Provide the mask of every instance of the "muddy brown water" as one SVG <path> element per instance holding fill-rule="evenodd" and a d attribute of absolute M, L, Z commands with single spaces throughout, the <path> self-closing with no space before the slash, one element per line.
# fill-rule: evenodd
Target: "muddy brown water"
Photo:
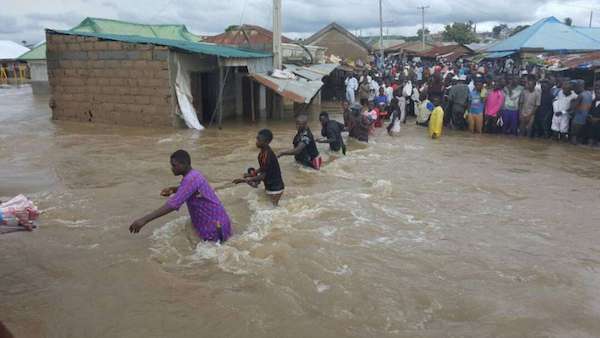
<path fill-rule="evenodd" d="M 19 337 L 600 337 L 600 151 L 536 140 L 447 132 L 440 141 L 427 138 L 425 129 L 406 124 L 400 137 L 391 138 L 380 131 L 368 146 L 349 141 L 349 155 L 335 160 L 325 153 L 327 164 L 319 173 L 297 167 L 290 157 L 280 160 L 287 189 L 279 209 L 273 209 L 262 192 L 243 185 L 218 191 L 235 224 L 235 236 L 226 245 L 197 244 L 186 231 L 187 213 L 184 207 L 180 212 L 152 222 L 137 237 L 127 232 L 130 222 L 163 203 L 159 189 L 179 182 L 170 172 L 168 154 L 179 148 L 189 150 L 195 167 L 205 173 L 214 186 L 220 186 L 256 164 L 255 133 L 261 127 L 270 127 L 275 133 L 274 149 L 287 148 L 294 133 L 292 121 L 247 124 L 235 121 L 200 133 L 188 130 L 130 128 L 50 121 L 46 97 L 35 98 L 28 87 L 0 90 L 0 197 L 26 193 L 43 209 L 40 228 L 35 232 L 0 235 L 0 319 Z M 319 125 L 313 118 L 311 125 L 317 134 Z"/>

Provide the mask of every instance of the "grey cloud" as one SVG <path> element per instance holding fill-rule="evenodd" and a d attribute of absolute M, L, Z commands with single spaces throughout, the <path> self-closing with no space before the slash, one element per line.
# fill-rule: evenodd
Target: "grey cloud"
<path fill-rule="evenodd" d="M 0 34 L 5 37 L 12 36 L 18 41 L 23 36 L 36 35 L 43 38 L 43 28 L 66 28 L 74 26 L 91 13 L 102 13 L 110 18 L 139 22 L 166 23 L 174 23 L 185 24 L 192 31 L 198 33 L 218 33 L 230 24 L 239 24 L 243 9 L 243 23 L 257 24 L 267 28 L 271 27 L 271 0 L 155 0 L 119 2 L 115 0 L 79 0 L 86 5 L 84 10 L 65 9 L 55 14 L 48 10 L 22 9 L 9 3 L 11 16 L 0 16 L 0 21 L 4 23 L 0 28 Z M 555 11 L 559 7 L 558 13 L 549 12 L 561 19 L 566 9 L 577 8 L 578 0 L 508 0 L 495 2 L 487 0 L 455 0 L 451 1 L 439 0 L 383 0 L 385 22 L 388 27 L 416 29 L 421 23 L 421 18 L 416 7 L 426 3 L 431 6 L 426 11 L 426 23 L 432 27 L 440 27 L 451 22 L 472 20 L 477 23 L 503 22 L 515 25 L 524 22 L 532 22 L 538 19 L 538 13 L 548 14 L 548 10 Z M 378 9 L 376 0 L 283 0 L 284 31 L 302 34 L 309 34 L 334 21 L 352 30 L 372 31 L 378 28 Z M 600 7 L 600 0 L 588 0 L 589 7 Z M 582 21 L 583 17 L 573 19 Z"/>
<path fill-rule="evenodd" d="M 12 17 L 8 16 L 0 15 L 0 22 L 3 22 L 0 26 L 0 34 L 8 34 L 17 33 L 21 31 L 22 27 L 18 24 L 16 19 Z"/>

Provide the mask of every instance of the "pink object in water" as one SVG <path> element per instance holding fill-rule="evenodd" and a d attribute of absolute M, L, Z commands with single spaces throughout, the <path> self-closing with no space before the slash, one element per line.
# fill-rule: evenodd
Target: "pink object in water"
<path fill-rule="evenodd" d="M 32 201 L 23 195 L 18 195 L 10 200 L 0 204 L 0 225 L 13 227 L 17 226 L 21 226 L 30 231 L 34 226 L 33 221 L 37 220 L 39 216 L 39 211 Z"/>

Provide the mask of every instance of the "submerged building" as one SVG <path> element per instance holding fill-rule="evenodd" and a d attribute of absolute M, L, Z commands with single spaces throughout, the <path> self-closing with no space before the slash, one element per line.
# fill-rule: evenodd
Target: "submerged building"
<path fill-rule="evenodd" d="M 171 24 L 152 25 L 135 23 L 110 19 L 88 17 L 76 26 L 69 30 L 73 32 L 80 32 L 125 35 L 132 35 L 144 37 L 196 42 L 200 41 L 201 37 L 188 31 L 185 25 Z M 46 60 L 46 53 L 47 45 L 44 40 L 29 51 L 18 57 L 19 60 L 28 64 L 30 68 L 32 89 L 34 94 L 48 94 L 48 80 Z"/>
<path fill-rule="evenodd" d="M 253 106 L 254 97 L 250 95 L 248 72 L 269 71 L 273 59 L 270 54 L 205 43 L 147 37 L 86 32 L 46 30 L 48 76 L 51 92 L 52 118 L 58 120 L 67 120 L 138 126 L 186 126 L 202 130 L 201 124 L 218 123 L 221 119 L 251 113 L 243 108 Z"/>

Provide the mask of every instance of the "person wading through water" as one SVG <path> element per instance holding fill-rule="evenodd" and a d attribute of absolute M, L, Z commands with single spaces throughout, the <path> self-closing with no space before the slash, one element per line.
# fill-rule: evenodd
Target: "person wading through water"
<path fill-rule="evenodd" d="M 328 143 L 331 151 L 334 152 L 338 152 L 341 150 L 344 155 L 346 155 L 346 147 L 343 139 L 341 134 L 344 129 L 344 125 L 341 123 L 334 120 L 330 120 L 328 112 L 321 112 L 319 118 L 322 126 L 321 135 L 324 137 L 317 140 L 318 143 Z"/>
<path fill-rule="evenodd" d="M 278 158 L 285 156 L 294 156 L 297 163 L 298 163 L 304 166 L 319 170 L 321 166 L 322 162 L 314 137 L 308 125 L 308 118 L 306 114 L 297 115 L 296 121 L 297 133 L 293 140 L 293 144 L 294 148 L 289 150 L 283 151 L 278 154 Z"/>
<path fill-rule="evenodd" d="M 198 171 L 192 168 L 190 155 L 185 150 L 176 150 L 170 158 L 172 172 L 176 176 L 183 176 L 180 186 L 166 188 L 161 191 L 161 196 L 169 198 L 167 202 L 160 208 L 133 222 L 129 228 L 130 233 L 138 233 L 147 223 L 179 209 L 186 202 L 192 223 L 199 237 L 206 241 L 215 241 L 224 242 L 232 235 L 231 221 L 224 207 L 204 176 Z"/>

